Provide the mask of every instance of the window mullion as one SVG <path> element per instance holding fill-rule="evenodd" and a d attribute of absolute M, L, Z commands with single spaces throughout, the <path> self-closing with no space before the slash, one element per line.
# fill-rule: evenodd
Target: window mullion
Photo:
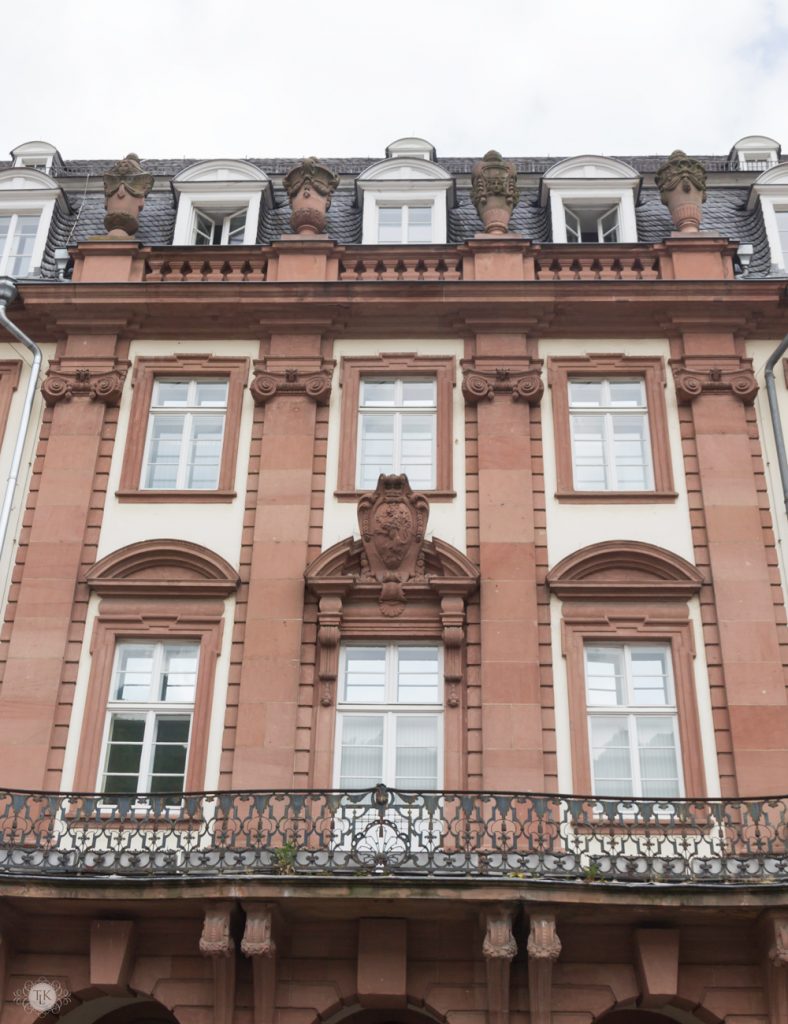
<path fill-rule="evenodd" d="M 604 437 L 605 459 L 608 482 L 608 490 L 618 490 L 618 480 L 617 469 L 615 464 L 614 449 L 613 413 L 608 410 L 603 414 L 604 418 Z"/>
<path fill-rule="evenodd" d="M 402 432 L 403 428 L 402 417 L 402 412 L 398 410 L 393 413 L 394 425 L 394 437 L 393 470 L 394 473 L 402 473 Z"/>
<path fill-rule="evenodd" d="M 157 716 L 154 708 L 149 708 L 145 713 L 145 727 L 140 762 L 138 781 L 138 791 L 146 792 L 150 790 Z"/>
<path fill-rule="evenodd" d="M 178 489 L 186 489 L 186 480 L 188 467 L 189 455 L 192 439 L 193 421 L 194 417 L 192 411 L 185 411 L 178 466 L 177 481 L 176 485 Z"/>

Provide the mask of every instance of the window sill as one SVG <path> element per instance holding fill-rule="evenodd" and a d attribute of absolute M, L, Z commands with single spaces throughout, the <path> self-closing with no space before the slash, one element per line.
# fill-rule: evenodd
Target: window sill
<path fill-rule="evenodd" d="M 456 492 L 452 490 L 419 490 L 415 492 L 423 494 L 432 502 L 441 503 L 445 503 L 453 501 L 457 496 Z M 334 496 L 338 502 L 356 502 L 365 494 L 374 493 L 374 490 L 355 490 L 335 490 Z"/>
<path fill-rule="evenodd" d="M 560 502 L 582 504 L 646 504 L 650 503 L 661 504 L 674 502 L 678 496 L 676 491 L 555 491 L 555 498 Z"/>
<path fill-rule="evenodd" d="M 119 502 L 140 503 L 175 503 L 179 504 L 190 503 L 231 503 L 237 496 L 237 491 L 228 489 L 208 490 L 177 490 L 173 489 L 161 490 L 121 489 L 114 493 Z"/>

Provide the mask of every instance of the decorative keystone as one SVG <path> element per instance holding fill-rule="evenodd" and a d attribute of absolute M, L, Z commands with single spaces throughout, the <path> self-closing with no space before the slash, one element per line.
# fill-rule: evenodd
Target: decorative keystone
<path fill-rule="evenodd" d="M 139 225 L 139 215 L 144 205 L 145 198 L 153 188 L 154 180 L 153 175 L 143 170 L 138 155 L 131 153 L 111 167 L 104 175 L 104 188 L 106 213 L 104 223 L 109 236 L 123 240 L 133 237 L 137 232 Z"/>
<path fill-rule="evenodd" d="M 474 166 L 472 172 L 472 200 L 487 233 L 496 234 L 506 234 L 509 223 L 513 209 L 519 201 L 520 195 L 517 185 L 517 172 L 513 162 L 504 160 L 498 151 L 490 150 Z"/>
<path fill-rule="evenodd" d="M 662 203 L 668 206 L 674 225 L 679 232 L 698 232 L 702 214 L 701 207 L 706 198 L 706 171 L 700 162 L 690 157 L 682 150 L 674 150 L 668 160 L 657 172 L 655 181 L 660 192 Z"/>
<path fill-rule="evenodd" d="M 292 210 L 290 224 L 294 231 L 300 234 L 319 234 L 324 231 L 326 223 L 326 215 L 331 203 L 331 197 L 339 183 L 339 177 L 329 169 L 318 162 L 316 157 L 309 157 L 293 168 L 283 179 L 283 185 L 287 192 Z"/>

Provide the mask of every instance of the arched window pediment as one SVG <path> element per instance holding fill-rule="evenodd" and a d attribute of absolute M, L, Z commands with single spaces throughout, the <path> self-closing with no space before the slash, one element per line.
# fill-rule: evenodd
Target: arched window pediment
<path fill-rule="evenodd" d="M 548 572 L 546 582 L 551 591 L 561 598 L 647 600 L 680 598 L 687 599 L 698 591 L 705 581 L 702 573 L 697 568 L 677 554 L 656 546 L 640 542 L 623 540 L 603 542 L 586 547 L 566 557 Z"/>
<path fill-rule="evenodd" d="M 173 183 L 196 182 L 203 184 L 236 181 L 269 183 L 269 178 L 265 173 L 253 164 L 247 161 L 231 160 L 207 160 L 191 164 L 174 177 Z"/>
<path fill-rule="evenodd" d="M 124 596 L 177 598 L 184 597 L 225 597 L 235 592 L 239 584 L 239 575 L 225 559 L 201 545 L 175 539 L 160 539 L 135 543 L 119 549 L 99 560 L 84 576 L 91 590 L 102 596 Z"/>

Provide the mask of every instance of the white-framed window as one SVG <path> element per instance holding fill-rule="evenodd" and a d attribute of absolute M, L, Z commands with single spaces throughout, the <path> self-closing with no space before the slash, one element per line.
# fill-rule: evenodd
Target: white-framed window
<path fill-rule="evenodd" d="M 209 490 L 218 488 L 227 407 L 228 379 L 196 378 L 167 378 L 154 379 L 143 463 L 141 489 Z"/>
<path fill-rule="evenodd" d="M 574 489 L 580 491 L 636 491 L 653 490 L 654 484 L 645 382 L 642 378 L 623 379 L 619 378 L 569 378 L 569 407 Z"/>
<path fill-rule="evenodd" d="M 683 791 L 677 709 L 670 649 L 668 644 L 617 644 L 587 643 L 584 650 L 586 695 L 593 794 L 598 796 L 654 798 L 682 797 Z"/>
<path fill-rule="evenodd" d="M 107 711 L 98 786 L 101 792 L 124 794 L 147 793 L 176 793 L 183 790 L 187 764 L 199 659 L 199 642 L 179 641 L 154 642 L 130 640 L 117 643 Z"/>
<path fill-rule="evenodd" d="M 173 241 L 174 245 L 252 245 L 256 243 L 258 223 L 262 204 L 272 202 L 271 185 L 268 176 L 249 161 L 213 160 L 193 164 L 181 171 L 171 182 L 178 199 L 178 204 Z"/>
<path fill-rule="evenodd" d="M 40 171 L 46 174 L 50 172 L 57 150 L 53 145 L 42 141 L 31 141 L 16 147 L 11 153 L 13 160 L 13 168 L 26 168 Z"/>
<path fill-rule="evenodd" d="M 432 241 L 433 204 L 403 204 L 394 205 L 378 204 L 378 242 L 382 244 L 403 244 L 428 243 Z"/>
<path fill-rule="evenodd" d="M 194 216 L 194 244 L 203 245 L 239 245 L 244 244 L 248 207 L 243 208 L 227 213 L 195 209 Z"/>
<path fill-rule="evenodd" d="M 335 752 L 335 785 L 342 789 L 366 789 L 382 782 L 388 786 L 409 791 L 441 789 L 443 782 L 443 715 L 441 650 L 437 645 L 398 644 L 369 644 L 344 647 L 341 657 Z"/>
<path fill-rule="evenodd" d="M 359 490 L 373 490 L 380 474 L 405 473 L 414 490 L 430 490 L 436 488 L 437 398 L 437 383 L 434 377 L 363 377 L 360 382 L 356 485 Z"/>
<path fill-rule="evenodd" d="M 15 277 L 24 277 L 31 271 L 33 257 L 41 219 L 41 212 L 5 212 L 0 209 L 0 272 Z"/>
<path fill-rule="evenodd" d="M 735 143 L 729 155 L 729 161 L 733 168 L 744 171 L 754 171 L 763 172 L 775 166 L 778 162 L 780 154 L 780 144 L 775 140 L 765 136 L 747 136 Z"/>
<path fill-rule="evenodd" d="M 564 202 L 564 212 L 566 223 L 566 242 L 583 243 L 591 242 L 612 243 L 620 241 L 620 207 L 618 203 L 611 205 L 587 205 L 579 204 L 572 206 Z"/>

